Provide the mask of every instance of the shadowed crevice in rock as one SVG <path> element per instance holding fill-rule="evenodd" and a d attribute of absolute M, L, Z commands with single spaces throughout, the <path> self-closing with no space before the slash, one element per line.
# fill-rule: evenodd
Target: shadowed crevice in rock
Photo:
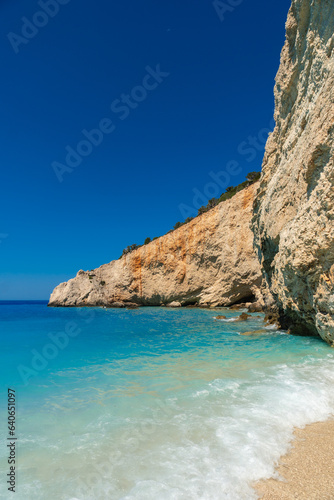
<path fill-rule="evenodd" d="M 307 192 L 308 197 L 310 197 L 313 191 L 317 186 L 320 180 L 321 175 L 324 170 L 324 165 L 328 165 L 331 159 L 331 147 L 327 144 L 319 144 L 315 149 L 312 154 L 311 160 L 307 166 L 306 172 Z"/>

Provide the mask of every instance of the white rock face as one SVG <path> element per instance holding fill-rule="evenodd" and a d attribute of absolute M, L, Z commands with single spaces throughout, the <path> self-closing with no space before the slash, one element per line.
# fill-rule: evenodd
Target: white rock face
<path fill-rule="evenodd" d="M 141 305 L 185 305 L 198 304 L 204 306 L 230 305 L 241 300 L 247 301 L 253 297 L 261 299 L 260 289 L 262 278 L 260 266 L 253 245 L 253 234 L 250 228 L 254 198 L 258 187 L 258 182 L 240 192 L 231 199 L 221 203 L 213 209 L 174 231 L 126 255 L 120 259 L 104 265 L 90 272 L 79 271 L 76 277 L 56 287 L 51 296 L 49 306 L 89 306 L 100 305 L 120 307 L 126 303 L 135 303 Z"/>
<path fill-rule="evenodd" d="M 266 285 L 264 295 L 268 306 L 276 305 L 283 325 L 298 333 L 317 333 L 329 343 L 334 343 L 334 170 L 333 166 L 334 102 L 334 0 L 293 0 L 286 26 L 287 31 L 286 40 L 281 56 L 281 63 L 276 79 L 275 95 L 276 105 L 275 115 L 276 127 L 268 141 L 263 164 L 263 173 L 258 195 L 254 207 L 253 229 L 255 233 L 255 243 L 263 268 Z"/>

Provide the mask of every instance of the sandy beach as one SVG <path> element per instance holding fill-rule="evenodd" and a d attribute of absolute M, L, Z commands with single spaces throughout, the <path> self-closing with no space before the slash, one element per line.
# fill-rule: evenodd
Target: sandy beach
<path fill-rule="evenodd" d="M 292 499 L 315 500 L 334 500 L 334 419 L 328 421 L 312 424 L 303 429 L 296 429 L 295 434 L 295 438 L 292 444 L 292 449 L 281 459 L 277 470 L 282 480 L 271 479 L 259 482 L 255 486 L 256 491 L 258 492 L 262 500 L 288 500 Z"/>

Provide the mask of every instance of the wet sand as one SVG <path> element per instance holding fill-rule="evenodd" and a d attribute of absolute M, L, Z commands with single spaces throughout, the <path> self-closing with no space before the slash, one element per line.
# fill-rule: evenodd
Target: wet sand
<path fill-rule="evenodd" d="M 279 465 L 276 469 L 280 476 L 281 480 L 271 479 L 259 482 L 254 485 L 257 492 L 262 500 L 288 500 L 292 499 L 315 500 L 334 500 L 334 418 L 326 422 L 312 424 L 303 429 L 296 429 L 294 434 L 295 438 L 292 444 L 292 449 L 285 456 L 281 458 Z"/>

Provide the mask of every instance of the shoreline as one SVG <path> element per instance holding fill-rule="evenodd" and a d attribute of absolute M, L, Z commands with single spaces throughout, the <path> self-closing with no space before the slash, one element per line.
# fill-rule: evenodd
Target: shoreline
<path fill-rule="evenodd" d="M 296 428 L 294 431 L 294 438 L 291 444 L 291 448 L 286 455 L 282 456 L 275 470 L 279 475 L 278 479 L 271 478 L 257 482 L 253 486 L 256 492 L 261 500 L 290 500 L 294 499 L 317 500 L 333 500 L 334 496 L 334 417 L 324 422 L 319 422 L 307 425 L 304 429 Z"/>

